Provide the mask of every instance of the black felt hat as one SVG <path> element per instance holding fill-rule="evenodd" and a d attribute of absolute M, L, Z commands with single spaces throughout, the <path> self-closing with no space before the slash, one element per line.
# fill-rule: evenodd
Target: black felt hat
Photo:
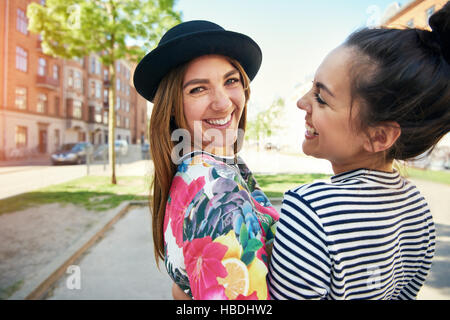
<path fill-rule="evenodd" d="M 173 68 L 200 56 L 210 54 L 218 54 L 230 57 L 238 61 L 242 65 L 251 81 L 255 77 L 260 67 L 262 59 L 261 49 L 250 37 L 236 32 L 228 31 L 216 24 L 208 21 L 198 20 L 184 22 L 168 30 L 161 39 L 157 47 L 146 55 L 139 63 L 136 68 L 133 79 L 135 87 L 138 93 L 148 100 L 153 102 L 159 84 L 163 77 Z"/>

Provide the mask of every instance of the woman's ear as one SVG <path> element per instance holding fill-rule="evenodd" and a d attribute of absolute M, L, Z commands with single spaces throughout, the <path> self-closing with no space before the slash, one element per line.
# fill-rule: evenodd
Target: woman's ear
<path fill-rule="evenodd" d="M 393 121 L 384 122 L 368 129 L 368 134 L 367 138 L 364 143 L 364 147 L 366 151 L 375 153 L 378 152 L 385 151 L 392 147 L 399 137 L 401 133 L 401 127 L 397 122 Z"/>

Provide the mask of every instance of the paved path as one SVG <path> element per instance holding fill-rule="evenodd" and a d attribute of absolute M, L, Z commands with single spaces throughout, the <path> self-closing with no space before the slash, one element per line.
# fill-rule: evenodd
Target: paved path
<path fill-rule="evenodd" d="M 118 299 L 157 299 L 161 300 L 171 299 L 171 281 L 165 270 L 164 264 L 160 264 L 160 270 L 157 269 L 154 257 L 153 245 L 150 227 L 150 216 L 148 207 L 138 207 L 132 209 L 107 232 L 102 240 L 92 247 L 88 251 L 77 263 L 80 269 L 80 289 L 68 289 L 67 283 L 69 280 L 69 287 L 76 282 L 70 282 L 73 273 L 68 274 L 60 279 L 53 291 L 46 299 L 74 300 L 85 299 L 89 300 Z"/>

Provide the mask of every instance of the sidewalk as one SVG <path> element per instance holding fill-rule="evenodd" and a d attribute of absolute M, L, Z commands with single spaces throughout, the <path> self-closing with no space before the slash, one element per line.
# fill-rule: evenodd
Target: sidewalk
<path fill-rule="evenodd" d="M 50 300 L 78 300 L 82 299 L 89 300 L 119 299 L 124 300 L 140 299 L 163 300 L 172 299 L 171 292 L 172 282 L 166 272 L 164 264 L 160 262 L 160 270 L 157 268 L 154 257 L 149 208 L 145 207 L 135 207 L 130 210 L 109 230 L 105 233 L 103 239 L 95 244 L 75 265 L 79 266 L 81 288 L 77 289 L 70 285 L 71 273 L 64 274 L 46 298 Z"/>
<path fill-rule="evenodd" d="M 107 299 L 171 299 L 171 281 L 166 272 L 164 264 L 160 262 L 160 271 L 156 266 L 150 227 L 150 216 L 148 207 L 132 208 L 104 235 L 103 239 L 90 248 L 85 255 L 74 264 L 80 268 L 80 289 L 72 288 L 70 283 L 71 273 L 64 274 L 45 298 L 50 300 Z M 432 270 L 418 296 L 418 300 L 450 300 L 450 225 L 436 224 L 438 239 Z M 281 205 L 279 203 L 275 205 L 279 211 Z"/>

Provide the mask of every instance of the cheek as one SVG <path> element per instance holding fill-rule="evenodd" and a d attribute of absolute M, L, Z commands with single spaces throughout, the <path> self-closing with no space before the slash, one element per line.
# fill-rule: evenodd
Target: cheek
<path fill-rule="evenodd" d="M 205 108 L 202 108 L 202 104 L 198 103 L 195 103 L 191 101 L 187 100 L 183 105 L 184 110 L 183 108 L 185 119 L 189 126 L 193 125 L 194 121 L 200 121 L 204 110 L 203 109 Z"/>

